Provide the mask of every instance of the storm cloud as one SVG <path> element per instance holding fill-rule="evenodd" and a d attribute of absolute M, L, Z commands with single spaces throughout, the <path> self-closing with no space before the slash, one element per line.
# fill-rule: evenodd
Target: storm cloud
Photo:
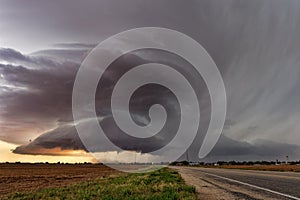
<path fill-rule="evenodd" d="M 296 160 L 300 138 L 299 132 L 300 106 L 300 62 L 299 58 L 300 42 L 300 2 L 296 0 L 257 0 L 249 1 L 227 0 L 206 0 L 185 2 L 179 1 L 139 2 L 133 0 L 124 2 L 98 1 L 71 1 L 49 2 L 34 1 L 35 7 L 29 7 L 23 3 L 15 1 L 7 1 L 3 3 L 2 19 L 0 29 L 6 40 L 0 43 L 4 48 L 0 48 L 0 140 L 21 145 L 14 153 L 41 154 L 40 149 L 60 148 L 64 149 L 85 150 L 79 139 L 73 124 L 71 105 L 73 84 L 78 68 L 85 57 L 96 44 L 111 35 L 130 28 L 146 26 L 156 26 L 174 29 L 187 34 L 204 46 L 216 63 L 221 73 L 226 87 L 228 107 L 227 118 L 222 137 L 210 156 L 217 158 L 225 157 L 229 159 L 233 157 L 243 160 L 265 158 L 275 159 L 285 154 L 294 155 Z M 203 120 L 203 132 L 209 119 L 209 102 L 204 94 L 203 99 Z M 190 149 L 192 159 L 197 160 L 197 153 L 203 136 L 198 135 Z M 136 115 L 136 123 L 148 123 L 147 117 Z M 32 46 L 39 50 L 29 53 L 21 53 L 17 48 L 29 52 L 33 51 Z M 99 112 L 106 114 L 106 108 L 99 105 Z M 101 151 L 109 151 L 103 143 Z M 19 27 L 24 31 L 14 31 L 14 27 Z M 108 10 L 118 10 L 118 12 L 108 12 Z M 47 41 L 53 45 L 49 48 Z M 47 150 L 41 153 L 47 155 Z M 88 11 L 89 15 L 83 14 Z"/>
<path fill-rule="evenodd" d="M 7 49 L 0 49 L 0 55 L 4 61 L 11 64 L 0 64 L 1 84 L 1 96 L 0 100 L 2 105 L 0 109 L 1 115 L 1 129 L 0 136 L 1 140 L 13 143 L 21 144 L 35 137 L 42 132 L 52 128 L 61 122 L 72 121 L 71 112 L 71 94 L 74 80 L 79 64 L 75 62 L 53 58 L 55 61 L 47 62 L 52 59 L 41 56 L 25 56 L 15 50 Z M 36 66 L 36 60 L 42 61 L 47 60 L 43 66 Z M 7 55 L 9 59 L 3 59 Z"/>
<path fill-rule="evenodd" d="M 223 161 L 229 161 L 236 160 L 234 161 L 257 160 L 268 160 L 272 161 L 277 160 L 285 160 L 285 158 L 288 154 L 290 160 L 298 160 L 300 153 L 300 146 L 258 139 L 253 143 L 239 141 L 231 139 L 224 135 L 222 135 L 212 152 L 204 159 L 202 161 L 210 162 Z M 63 155 L 64 151 L 71 150 L 78 150 L 87 151 L 87 150 L 81 141 L 74 125 L 64 125 L 43 134 L 30 143 L 17 147 L 13 152 L 18 154 L 41 155 Z M 103 143 L 97 147 L 97 152 L 115 151 L 110 146 L 105 143 Z M 187 155 L 185 154 L 178 160 L 185 160 Z M 194 161 L 198 161 L 197 157 L 193 159 L 189 158 Z M 189 157 L 192 152 L 189 151 Z"/>

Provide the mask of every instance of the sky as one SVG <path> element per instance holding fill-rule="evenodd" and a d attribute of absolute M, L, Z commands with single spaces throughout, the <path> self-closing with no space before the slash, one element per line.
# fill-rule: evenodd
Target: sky
<path fill-rule="evenodd" d="M 223 78 L 227 95 L 227 116 L 221 138 L 207 159 L 235 159 L 240 160 L 263 159 L 284 159 L 287 154 L 294 160 L 300 160 L 300 136 L 299 132 L 300 112 L 300 55 L 300 2 L 296 0 L 253 0 L 249 1 L 231 0 L 192 0 L 188 2 L 176 0 L 151 1 L 125 0 L 102 0 L 98 1 L 92 0 L 83 1 L 73 0 L 0 0 L 0 162 L 13 161 L 39 162 L 40 161 L 63 162 L 94 161 L 92 157 L 87 155 L 74 126 L 72 114 L 72 90 L 76 74 L 82 61 L 97 44 L 110 36 L 129 29 L 140 27 L 163 27 L 183 32 L 201 44 L 213 58 Z M 197 154 L 202 136 L 198 135 L 190 148 L 190 157 L 194 160 L 198 159 Z M 206 108 L 203 113 L 203 125 L 207 124 L 210 103 L 203 93 L 202 107 Z M 98 152 L 103 153 L 102 160 L 111 157 L 111 150 L 103 144 Z M 159 51 L 153 54 L 141 53 L 136 58 L 151 59 L 155 56 L 159 56 Z M 145 113 L 137 111 L 135 119 L 137 123 L 143 123 Z M 106 106 L 100 102 L 98 106 L 99 112 L 105 112 Z M 104 122 L 113 136 L 115 130 L 104 120 Z M 157 156 L 145 153 L 143 161 Z M 124 63 L 136 62 L 130 56 Z M 150 143 L 142 152 L 152 148 Z M 167 97 L 161 101 L 172 102 Z M 174 60 L 167 61 L 172 64 Z"/>

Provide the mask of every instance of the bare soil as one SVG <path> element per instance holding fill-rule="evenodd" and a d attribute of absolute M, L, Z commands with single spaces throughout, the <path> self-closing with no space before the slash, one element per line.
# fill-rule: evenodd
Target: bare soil
<path fill-rule="evenodd" d="M 105 166 L 96 164 L 82 164 L 78 165 L 64 164 L 0 164 L 0 198 L 7 195 L 17 192 L 26 192 L 35 191 L 42 188 L 56 187 L 63 186 L 75 183 L 86 180 L 88 180 L 110 176 L 110 175 L 120 173 L 120 172 Z"/>

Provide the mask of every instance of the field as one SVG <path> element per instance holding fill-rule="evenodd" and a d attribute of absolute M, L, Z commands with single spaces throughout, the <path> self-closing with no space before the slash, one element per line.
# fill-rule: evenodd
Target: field
<path fill-rule="evenodd" d="M 217 168 L 237 169 L 252 170 L 257 170 L 270 171 L 274 171 L 291 172 L 300 172 L 300 165 L 223 165 L 221 166 L 214 166 Z"/>
<path fill-rule="evenodd" d="M 0 188 L 1 194 L 0 199 L 196 199 L 196 192 L 194 186 L 187 186 L 179 174 L 171 169 L 165 168 L 155 172 L 138 174 L 130 174 L 120 173 L 107 167 L 100 165 L 56 165 L 2 164 L 0 167 Z"/>
<path fill-rule="evenodd" d="M 90 164 L 82 165 L 73 165 L 51 164 L 0 164 L 0 198 L 8 194 L 15 192 L 28 192 L 37 190 L 41 188 L 54 187 L 58 187 L 67 185 L 81 181 L 94 179 L 96 177 L 106 177 L 113 174 L 115 174 L 118 172 L 102 165 L 94 165 Z"/>

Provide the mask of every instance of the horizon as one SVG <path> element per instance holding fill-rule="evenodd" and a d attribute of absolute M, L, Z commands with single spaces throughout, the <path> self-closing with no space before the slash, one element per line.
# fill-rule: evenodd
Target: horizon
<path fill-rule="evenodd" d="M 141 3 L 136 0 L 112 2 L 108 0 L 83 2 L 79 1 L 50 1 L 44 2 L 33 0 L 22 2 L 15 0 L 1 1 L 0 16 L 0 162 L 104 162 L 102 163 L 131 161 L 148 163 L 184 159 L 188 151 L 188 160 L 208 162 L 214 160 L 284 160 L 287 155 L 290 161 L 300 160 L 299 130 L 300 108 L 300 73 L 299 66 L 300 2 L 273 0 L 244 2 L 209 0 L 185 2 L 169 0 L 162 2 Z M 88 59 L 102 42 L 127 31 L 148 26 L 147 34 L 135 39 L 142 44 L 141 38 L 159 45 L 160 39 L 150 31 L 149 27 L 158 27 L 162 30 L 173 30 L 184 34 L 200 44 L 217 69 L 222 81 L 215 80 L 215 91 L 211 92 L 205 78 L 198 77 L 189 60 L 160 49 L 135 51 L 123 55 L 114 61 L 97 86 L 94 100 L 96 117 L 85 117 L 85 111 L 90 113 L 90 102 L 83 106 L 78 106 L 83 118 L 76 118 L 74 102 L 76 81 L 85 62 L 92 63 Z M 126 84 L 110 85 L 134 64 L 147 64 L 147 62 L 169 65 L 190 79 L 191 88 L 196 89 L 189 97 L 186 92 L 186 88 L 181 85 L 177 73 L 172 74 L 164 68 L 137 76 L 138 70 L 125 77 L 138 83 L 154 77 L 181 89 L 179 95 L 186 101 L 182 103 L 173 96 L 173 90 L 155 85 L 137 88 L 125 108 L 122 101 L 130 90 L 122 91 Z M 107 50 L 107 57 L 117 54 L 132 46 L 119 38 Z M 214 138 L 205 140 L 213 117 L 221 115 L 227 109 L 224 127 L 217 126 L 211 128 Z M 95 139 L 95 130 L 91 130 L 95 120 L 107 134 Z M 182 124 L 183 134 L 172 144 L 175 129 L 180 130 Z M 196 113 L 190 99 L 197 97 L 200 113 Z M 117 134 L 125 132 L 114 125 L 126 127 L 127 132 L 131 131 L 132 135 L 121 137 Z M 181 123 L 189 116 L 201 118 L 199 124 L 191 120 Z M 114 119 L 116 113 L 122 117 L 126 116 L 122 122 Z M 115 85 L 120 93 L 116 94 L 110 91 Z M 209 152 L 203 159 L 200 155 L 201 150 Z M 118 100 L 110 102 L 109 96 L 117 96 Z M 118 105 L 116 111 L 110 111 L 112 104 Z M 90 96 L 84 89 L 82 97 Z M 223 93 L 226 94 L 226 101 L 222 103 Z M 214 94 L 218 97 L 215 101 L 210 97 Z M 127 125 L 132 122 L 136 124 L 133 128 Z M 184 46 L 184 42 L 178 42 L 178 47 Z M 163 152 L 157 150 L 169 145 Z M 213 107 L 214 103 L 225 107 Z M 214 120 L 222 124 L 222 118 Z M 129 109 L 130 115 L 123 114 Z M 201 146 L 212 147 L 204 150 Z M 86 141 L 85 134 L 91 139 Z M 111 69 L 120 69 L 117 73 Z M 77 130 L 86 130 L 84 134 Z M 164 78 L 167 73 L 171 78 Z M 98 144 L 90 144 L 91 140 Z M 176 118 L 182 114 L 183 118 Z M 140 142 L 135 138 L 142 138 Z M 183 108 L 187 110 L 184 115 Z M 195 128 L 196 134 L 192 133 Z"/>

